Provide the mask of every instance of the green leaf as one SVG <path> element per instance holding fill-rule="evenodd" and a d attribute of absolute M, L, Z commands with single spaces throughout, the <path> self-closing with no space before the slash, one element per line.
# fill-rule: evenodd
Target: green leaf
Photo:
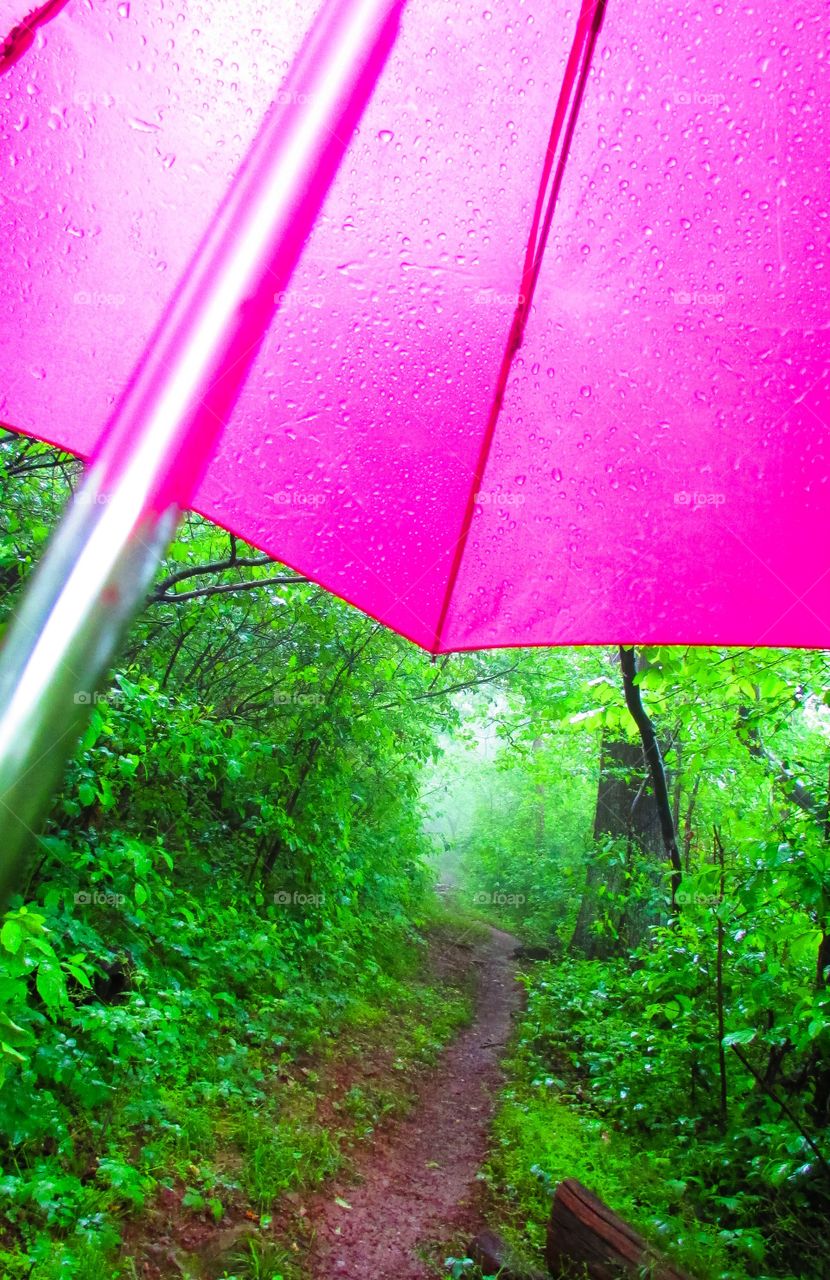
<path fill-rule="evenodd" d="M 48 1010 L 53 1011 L 66 1002 L 66 993 L 65 982 L 62 972 L 57 965 L 42 961 L 37 970 L 36 981 L 37 990 Z"/>
<path fill-rule="evenodd" d="M 87 989 L 91 989 L 92 985 L 91 981 L 85 970 L 76 964 L 69 962 L 65 962 L 64 967 L 67 972 L 82 986 Z"/>
<path fill-rule="evenodd" d="M 772 1186 L 778 1187 L 782 1185 L 790 1175 L 793 1166 L 788 1162 L 779 1162 L 769 1168 L 766 1175 Z"/>
<path fill-rule="evenodd" d="M 734 1045 L 747 1045 L 756 1039 L 757 1033 L 756 1029 L 743 1029 L 741 1030 L 729 1033 L 724 1037 L 722 1042 L 724 1047 L 730 1047 Z"/>
<path fill-rule="evenodd" d="M 119 758 L 118 765 L 119 771 L 124 778 L 132 778 L 136 773 L 139 763 L 139 756 L 126 755 Z"/>
<path fill-rule="evenodd" d="M 23 940 L 23 932 L 17 921 L 9 919 L 5 922 L 0 933 L 0 942 L 6 950 L 12 954 L 16 954 L 19 950 Z"/>

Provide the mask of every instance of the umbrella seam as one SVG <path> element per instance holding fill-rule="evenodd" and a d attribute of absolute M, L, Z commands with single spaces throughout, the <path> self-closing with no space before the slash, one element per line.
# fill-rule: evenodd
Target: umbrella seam
<path fill-rule="evenodd" d="M 586 83 L 608 0 L 582 0 L 582 5 L 558 97 L 539 183 L 535 207 L 528 238 L 518 297 L 502 359 L 458 539 L 453 550 L 453 557 L 431 648 L 432 653 L 442 652 L 443 634 L 470 532 L 478 494 L 482 483 L 515 354 L 521 346 L 561 186 Z"/>

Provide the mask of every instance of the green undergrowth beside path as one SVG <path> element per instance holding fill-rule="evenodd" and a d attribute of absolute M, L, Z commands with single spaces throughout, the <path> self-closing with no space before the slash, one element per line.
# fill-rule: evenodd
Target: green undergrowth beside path
<path fill-rule="evenodd" d="M 35 981 L 30 1007 L 40 1034 L 40 1045 L 2 1097 L 3 1120 L 18 1146 L 0 1181 L 5 1213 L 0 1273 L 4 1280 L 108 1280 L 145 1274 L 138 1263 L 162 1257 L 159 1276 L 292 1278 L 292 1261 L 273 1234 L 275 1211 L 285 1194 L 306 1192 L 343 1167 L 355 1142 L 367 1139 L 388 1116 L 406 1107 L 414 1074 L 431 1064 L 471 1011 L 471 1000 L 460 975 L 436 972 L 431 960 L 470 932 L 437 915 L 416 928 L 379 931 L 363 964 L 348 964 L 341 934 L 334 955 L 326 945 L 287 947 L 285 912 L 254 899 L 232 901 L 218 891 L 189 904 L 156 932 L 149 917 L 143 924 L 149 942 L 165 943 L 158 957 L 150 945 L 133 963 L 128 989 L 115 1004 L 106 1004 L 71 973 L 73 948 L 58 904 L 41 916 L 32 908 L 22 920 L 19 954 L 54 954 L 66 998 L 47 1000 Z M 7 920 L 3 942 L 18 941 Z M 173 963 L 171 934 L 180 957 Z"/>
<path fill-rule="evenodd" d="M 816 1280 L 823 1275 L 822 1216 L 812 1206 L 809 1184 L 800 1215 L 792 1209 L 793 1190 L 787 1185 L 787 1198 L 770 1195 L 771 1183 L 806 1176 L 804 1142 L 768 1100 L 752 1097 L 747 1085 L 723 1132 L 712 1115 L 691 1117 L 678 1106 L 686 1081 L 690 1042 L 680 1031 L 667 1035 L 649 992 L 648 970 L 631 971 L 627 964 L 569 960 L 529 965 L 523 976 L 529 998 L 504 1065 L 508 1080 L 493 1127 L 490 1155 L 484 1171 L 488 1220 L 530 1264 L 542 1265 L 545 1234 L 556 1185 L 566 1178 L 577 1178 L 696 1280 L 779 1280 Z M 460 1275 L 476 1276 L 472 1263 L 452 1259 Z M 653 1027 L 641 1032 L 643 1008 L 650 1008 Z"/>

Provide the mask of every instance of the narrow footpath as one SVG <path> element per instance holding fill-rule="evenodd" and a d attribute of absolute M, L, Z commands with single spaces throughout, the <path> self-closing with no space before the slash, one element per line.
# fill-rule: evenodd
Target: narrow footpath
<path fill-rule="evenodd" d="M 357 1157 L 356 1176 L 348 1181 L 341 1179 L 306 1203 L 314 1234 L 304 1270 L 310 1280 L 427 1280 L 435 1274 L 423 1261 L 423 1249 L 460 1231 L 475 1231 L 473 1204 L 477 1174 L 486 1154 L 489 1127 L 502 1079 L 499 1064 L 511 1031 L 511 1017 L 520 1005 L 521 993 L 511 955 L 518 940 L 494 929 L 487 940 L 475 946 L 471 959 L 477 974 L 474 1019 L 447 1049 L 435 1069 L 423 1076 L 412 1111 L 380 1133 Z"/>

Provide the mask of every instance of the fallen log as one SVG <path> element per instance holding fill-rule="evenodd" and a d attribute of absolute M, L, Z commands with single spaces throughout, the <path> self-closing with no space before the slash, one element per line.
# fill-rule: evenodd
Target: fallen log
<path fill-rule="evenodd" d="M 557 1186 L 547 1232 L 546 1259 L 552 1277 L 584 1277 L 588 1280 L 619 1280 L 623 1277 L 645 1276 L 652 1280 L 691 1280 L 688 1276 L 654 1251 L 632 1226 L 617 1215 L 600 1199 L 575 1179 L 566 1179 Z"/>
<path fill-rule="evenodd" d="M 471 1258 L 484 1276 L 498 1276 L 498 1280 L 548 1280 L 547 1276 L 537 1270 L 529 1270 L 518 1261 L 507 1243 L 495 1232 L 486 1229 L 477 1233 L 468 1246 L 467 1256 Z"/>

